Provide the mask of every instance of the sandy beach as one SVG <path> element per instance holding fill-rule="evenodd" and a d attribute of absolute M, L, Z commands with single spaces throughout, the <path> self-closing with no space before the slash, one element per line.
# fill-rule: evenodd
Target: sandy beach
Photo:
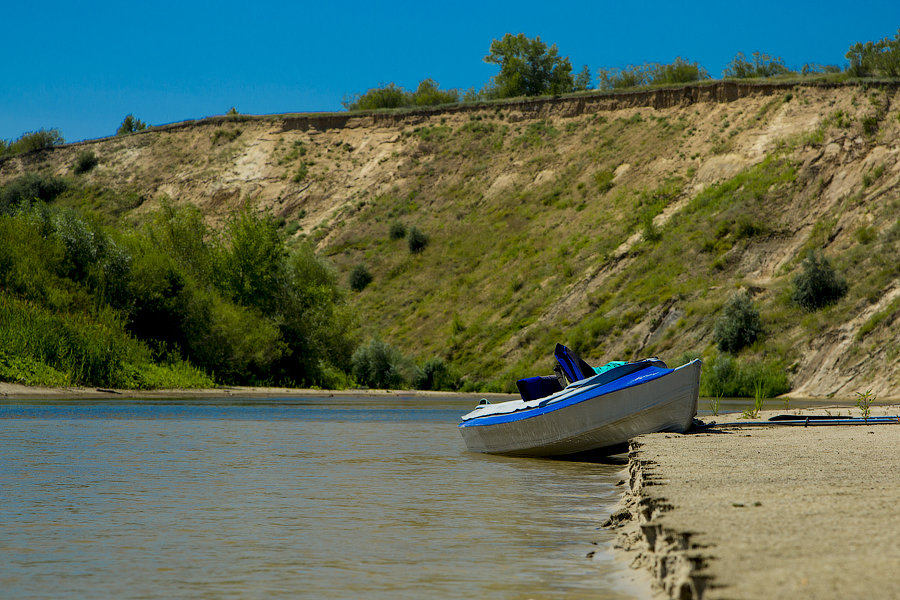
<path fill-rule="evenodd" d="M 631 441 L 626 489 L 622 506 L 604 525 L 618 531 L 617 545 L 635 568 L 650 570 L 657 596 L 682 599 L 757 598 L 900 598 L 900 455 L 900 423 L 838 426 L 715 426 L 691 434 L 650 434 Z M 900 406 L 872 406 L 872 415 L 900 415 Z M 828 408 L 828 413 L 859 416 L 859 408 Z M 720 423 L 739 421 L 739 414 L 705 418 Z M 760 421 L 779 412 L 767 411 L 760 415 Z M 824 409 L 802 411 L 811 414 L 827 414 Z"/>

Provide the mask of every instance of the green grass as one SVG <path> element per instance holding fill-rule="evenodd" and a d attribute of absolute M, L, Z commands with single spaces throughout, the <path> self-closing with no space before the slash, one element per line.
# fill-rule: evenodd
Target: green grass
<path fill-rule="evenodd" d="M 900 297 L 893 300 L 887 308 L 872 315 L 860 328 L 857 332 L 856 337 L 857 341 L 861 341 L 880 326 L 887 321 L 892 322 L 894 321 L 900 308 Z"/>
<path fill-rule="evenodd" d="M 763 361 L 757 360 L 741 361 L 728 354 L 715 355 L 704 363 L 700 392 L 703 396 L 748 397 L 759 399 L 771 398 L 789 391 L 788 373 L 783 363 L 776 360 Z"/>
<path fill-rule="evenodd" d="M 129 389 L 210 387 L 214 384 L 210 377 L 179 359 L 170 363 L 153 361 L 150 349 L 128 335 L 122 322 L 114 312 L 106 310 L 93 315 L 52 311 L 28 301 L 19 299 L 0 291 L 0 379 L 29 385 L 64 386 L 84 385 Z"/>

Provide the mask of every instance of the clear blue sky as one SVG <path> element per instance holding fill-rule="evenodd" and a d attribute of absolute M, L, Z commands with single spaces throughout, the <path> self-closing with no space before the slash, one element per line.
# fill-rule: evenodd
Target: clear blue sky
<path fill-rule="evenodd" d="M 225 113 L 232 105 L 245 114 L 342 110 L 343 97 L 391 81 L 409 89 L 428 76 L 445 88 L 481 88 L 498 68 L 482 62 L 492 39 L 519 32 L 557 45 L 561 55 L 570 57 L 576 72 L 586 63 L 592 70 L 651 62 L 670 62 L 678 56 L 698 62 L 716 78 L 739 50 L 749 54 L 757 50 L 783 58 L 789 67 L 800 68 L 805 62 L 845 65 L 844 54 L 853 42 L 893 37 L 900 26 L 900 0 L 845 2 L 792 2 L 788 0 L 735 3 L 703 0 L 684 5 L 670 1 L 517 2 L 495 3 L 480 1 L 394 3 L 356 2 L 195 1 L 5 1 L 0 19 L 4 51 L 0 67 L 0 138 L 9 140 L 42 127 L 60 129 L 67 142 L 112 135 L 128 112 L 153 125 Z"/>

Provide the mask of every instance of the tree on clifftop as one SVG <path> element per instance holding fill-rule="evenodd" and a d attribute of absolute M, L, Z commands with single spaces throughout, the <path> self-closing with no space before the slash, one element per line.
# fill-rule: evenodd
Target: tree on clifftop
<path fill-rule="evenodd" d="M 135 118 L 132 114 L 128 114 L 123 121 L 116 133 L 117 136 L 119 136 L 144 130 L 148 127 L 144 122 L 139 119 Z"/>
<path fill-rule="evenodd" d="M 538 36 L 531 40 L 521 33 L 515 36 L 508 33 L 500 40 L 493 40 L 490 47 L 490 54 L 484 58 L 485 62 L 500 65 L 500 73 L 495 76 L 485 90 L 485 96 L 492 98 L 500 98 L 568 93 L 574 91 L 575 87 L 571 63 L 567 57 L 559 57 L 556 45 L 547 46 Z"/>

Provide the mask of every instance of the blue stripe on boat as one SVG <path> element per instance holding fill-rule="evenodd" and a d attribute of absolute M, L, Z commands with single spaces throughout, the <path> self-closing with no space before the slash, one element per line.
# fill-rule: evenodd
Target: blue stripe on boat
<path fill-rule="evenodd" d="M 601 385 L 586 385 L 577 387 L 569 392 L 571 396 L 547 403 L 535 408 L 518 411 L 510 413 L 473 418 L 461 423 L 458 427 L 466 427 L 485 426 L 532 418 L 612 392 L 645 383 L 671 373 L 673 369 L 652 366 L 648 366 L 635 372 Z M 565 395 L 566 391 L 560 393 Z"/>

